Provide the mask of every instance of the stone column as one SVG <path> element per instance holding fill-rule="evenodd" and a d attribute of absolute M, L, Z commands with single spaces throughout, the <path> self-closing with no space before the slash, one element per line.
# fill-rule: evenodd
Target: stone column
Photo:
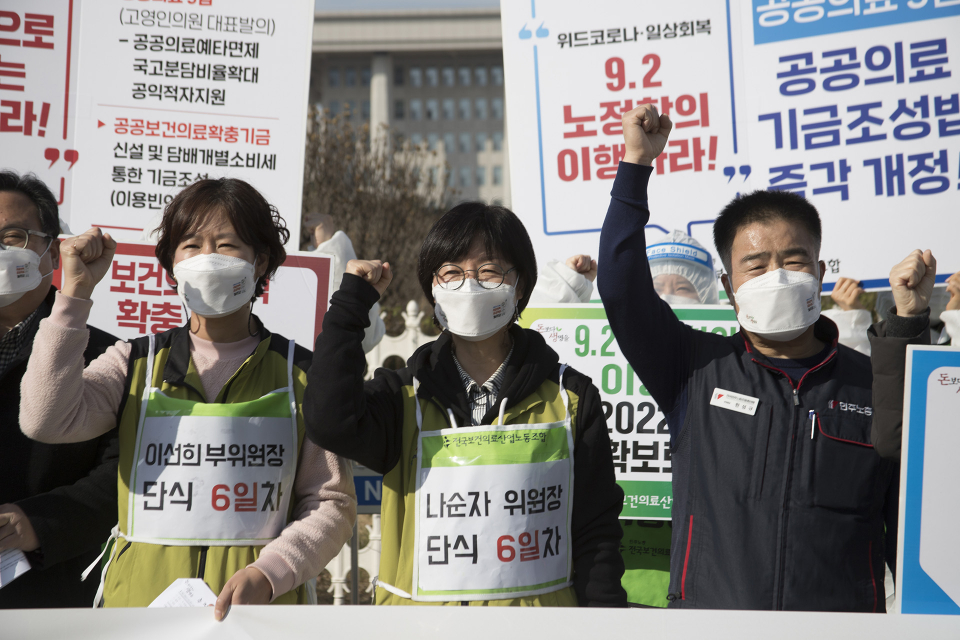
<path fill-rule="evenodd" d="M 375 53 L 372 58 L 372 71 L 370 87 L 370 120 L 371 146 L 384 145 L 389 149 L 390 143 L 390 136 L 386 134 L 386 128 L 390 125 L 391 103 L 391 91 L 393 67 L 391 54 L 385 53 Z"/>

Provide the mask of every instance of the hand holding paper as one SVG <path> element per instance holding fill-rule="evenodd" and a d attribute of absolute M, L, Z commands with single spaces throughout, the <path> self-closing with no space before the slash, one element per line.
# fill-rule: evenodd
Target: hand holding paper
<path fill-rule="evenodd" d="M 0 550 L 17 549 L 28 552 L 36 550 L 40 544 L 32 525 L 22 510 L 16 504 L 2 504 L 0 508 Z"/>
<path fill-rule="evenodd" d="M 148 608 L 189 607 L 198 607 L 213 606 L 216 601 L 216 596 L 202 579 L 194 578 L 182 578 L 176 580 L 151 603 Z"/>
<path fill-rule="evenodd" d="M 31 566 L 22 551 L 16 549 L 8 551 L 0 551 L 0 588 L 2 588 L 26 572 L 30 570 Z"/>

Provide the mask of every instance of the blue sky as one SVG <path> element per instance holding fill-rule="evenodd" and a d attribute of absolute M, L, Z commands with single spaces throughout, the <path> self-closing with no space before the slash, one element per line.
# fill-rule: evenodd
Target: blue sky
<path fill-rule="evenodd" d="M 484 8 L 499 7 L 499 0 L 315 0 L 315 7 L 317 11 L 348 11 L 381 10 L 428 9 L 449 8 Z"/>

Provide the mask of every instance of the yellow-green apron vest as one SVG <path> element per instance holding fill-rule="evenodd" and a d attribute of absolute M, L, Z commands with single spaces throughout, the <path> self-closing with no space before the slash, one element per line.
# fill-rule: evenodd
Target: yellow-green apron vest
<path fill-rule="evenodd" d="M 224 386 L 216 403 L 189 400 L 190 388 L 203 389 L 191 360 L 183 387 L 164 382 L 163 372 L 169 349 L 155 353 L 155 336 L 149 336 L 148 356 L 131 362 L 131 389 L 120 422 L 120 454 L 118 493 L 119 526 L 115 530 L 118 539 L 102 572 L 102 607 L 146 606 L 177 578 L 201 577 L 217 594 L 232 575 L 256 560 L 263 546 L 278 535 L 290 517 L 295 470 L 303 435 L 298 414 L 293 372 L 294 341 L 290 341 L 283 372 L 276 354 L 270 353 L 270 338 L 265 339 Z M 273 600 L 282 604 L 307 603 L 306 589 L 302 586 Z M 233 384 L 257 372 L 256 384 Z M 156 519 L 160 505 L 172 513 Z M 186 433 L 183 438 L 176 437 L 180 425 Z M 169 523 L 178 521 L 184 535 Z M 267 425 L 258 435 L 256 428 Z M 238 433 L 230 434 L 232 424 Z"/>
<path fill-rule="evenodd" d="M 500 416 L 493 425 L 457 428 L 451 412 L 444 413 L 434 402 L 416 399 L 416 383 L 403 387 L 404 401 L 403 449 L 399 463 L 384 477 L 382 509 L 382 553 L 376 593 L 376 604 L 435 604 L 485 606 L 578 606 L 572 583 L 572 552 L 570 524 L 573 502 L 573 433 L 578 397 L 557 384 L 546 380 L 536 392 L 506 410 L 508 400 L 501 401 Z M 468 531 L 471 513 L 488 515 L 491 509 L 519 515 L 521 510 L 559 519 L 551 524 L 549 538 L 530 520 L 531 526 L 515 525 L 531 531 L 507 531 L 481 542 L 481 554 L 477 553 L 478 540 L 483 540 L 483 533 Z M 516 447 L 516 471 L 531 470 L 530 480 L 538 479 L 534 469 L 548 466 L 557 478 L 550 485 L 525 487 L 522 482 L 498 493 L 480 485 L 492 477 L 483 475 L 483 466 L 498 467 L 505 477 L 510 466 L 490 450 L 496 446 Z M 453 479 L 464 466 L 479 470 L 458 481 Z M 542 565 L 539 571 L 524 571 L 518 567 L 525 562 Z M 510 568 L 508 579 L 496 575 L 498 567 Z M 453 492 L 432 491 L 450 483 Z M 487 573 L 478 570 L 485 552 Z M 441 506 L 450 518 L 437 518 Z M 458 578 L 457 568 L 469 577 Z"/>
<path fill-rule="evenodd" d="M 625 570 L 621 583 L 627 594 L 628 603 L 654 607 L 667 607 L 669 603 L 667 599 L 669 588 L 670 554 L 672 527 L 670 521 L 619 520 L 624 531 L 621 546 L 621 554 L 624 560 Z"/>

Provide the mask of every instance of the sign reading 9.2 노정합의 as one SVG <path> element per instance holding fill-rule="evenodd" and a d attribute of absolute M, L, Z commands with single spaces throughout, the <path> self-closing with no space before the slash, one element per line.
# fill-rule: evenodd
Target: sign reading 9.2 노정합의
<path fill-rule="evenodd" d="M 601 304 L 572 304 L 556 307 L 527 307 L 520 321 L 521 326 L 537 331 L 558 354 L 561 362 L 590 377 L 599 390 L 610 439 L 616 478 L 624 493 L 624 504 L 620 517 L 650 520 L 670 520 L 672 504 L 670 439 L 665 417 L 620 351 Z M 674 308 L 677 317 L 695 329 L 725 335 L 735 334 L 739 328 L 733 308 L 725 305 Z"/>

